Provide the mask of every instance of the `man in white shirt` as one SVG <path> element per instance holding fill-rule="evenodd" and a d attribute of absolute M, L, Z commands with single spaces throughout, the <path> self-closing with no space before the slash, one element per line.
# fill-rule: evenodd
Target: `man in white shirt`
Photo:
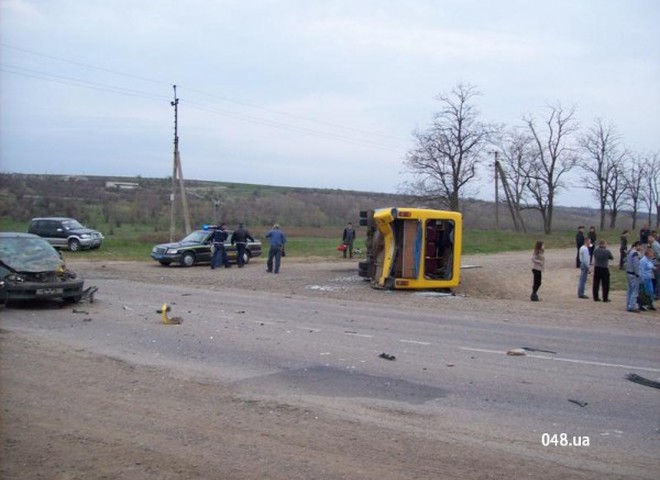
<path fill-rule="evenodd" d="M 589 297 L 585 295 L 585 289 L 590 267 L 590 253 L 589 248 L 591 245 L 591 239 L 585 236 L 584 243 L 580 248 L 578 253 L 578 257 L 580 262 L 580 274 L 578 286 L 578 298 L 583 299 L 588 299 Z"/>

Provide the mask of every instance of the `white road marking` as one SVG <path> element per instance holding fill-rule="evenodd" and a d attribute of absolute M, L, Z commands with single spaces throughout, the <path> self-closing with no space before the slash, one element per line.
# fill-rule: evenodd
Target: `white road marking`
<path fill-rule="evenodd" d="M 373 335 L 362 334 L 350 332 L 344 332 L 345 334 L 358 337 L 369 338 L 373 338 Z"/>
<path fill-rule="evenodd" d="M 534 358 L 538 359 L 556 361 L 589 365 L 610 367 L 630 369 L 654 372 L 660 372 L 660 368 L 643 367 L 618 364 L 613 364 L 601 362 L 582 360 L 575 359 L 541 355 L 527 354 L 526 357 Z M 491 350 L 466 347 L 457 347 L 461 350 L 473 351 L 478 352 L 506 355 L 506 352 L 497 350 Z"/>
<path fill-rule="evenodd" d="M 407 343 L 421 345 L 427 346 L 432 344 L 428 342 L 418 341 L 412 340 L 400 339 L 400 342 L 405 343 Z"/>

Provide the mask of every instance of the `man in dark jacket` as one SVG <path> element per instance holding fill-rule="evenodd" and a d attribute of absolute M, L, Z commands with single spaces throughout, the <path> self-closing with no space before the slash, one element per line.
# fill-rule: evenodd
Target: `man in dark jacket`
<path fill-rule="evenodd" d="M 590 243 L 591 246 L 589 247 L 590 263 L 591 265 L 593 262 L 593 257 L 595 248 L 596 250 L 597 242 L 597 235 L 594 225 L 589 228 L 588 236 L 591 242 Z"/>
<path fill-rule="evenodd" d="M 248 241 L 254 242 L 254 239 L 246 228 L 245 228 L 243 223 L 240 223 L 237 229 L 233 233 L 231 241 L 231 245 L 236 245 L 237 251 L 237 264 L 239 268 L 243 267 L 245 263 L 245 253 Z"/>
<path fill-rule="evenodd" d="M 578 228 L 575 239 L 576 241 L 577 254 L 576 255 L 576 268 L 580 268 L 580 249 L 584 244 L 584 226 L 578 226 Z"/>
<path fill-rule="evenodd" d="M 602 284 L 602 302 L 609 302 L 610 278 L 609 261 L 614 259 L 613 255 L 607 247 L 607 244 L 605 240 L 600 240 L 599 245 L 594 251 L 593 257 L 594 259 L 594 272 L 592 288 L 593 300 L 596 301 L 600 301 L 599 292 L 600 285 Z"/>
<path fill-rule="evenodd" d="M 211 263 L 211 269 L 215 269 L 219 265 L 220 261 L 226 268 L 230 268 L 224 243 L 228 237 L 228 233 L 226 230 L 226 225 L 222 222 L 219 226 L 209 227 L 213 229 L 212 242 L 213 240 L 213 253 Z"/>
<path fill-rule="evenodd" d="M 343 232 L 342 238 L 342 242 L 346 247 L 343 251 L 343 258 L 346 258 L 348 253 L 350 258 L 353 258 L 353 245 L 356 237 L 356 233 L 351 222 L 348 222 Z"/>
<path fill-rule="evenodd" d="M 644 224 L 640 230 L 640 243 L 645 246 L 648 242 L 648 237 L 651 233 L 650 229 L 649 229 L 648 225 Z"/>
<path fill-rule="evenodd" d="M 279 273 L 281 261 L 281 258 L 284 254 L 284 250 L 287 238 L 283 231 L 280 228 L 279 224 L 274 224 L 272 228 L 265 236 L 270 241 L 270 246 L 267 263 L 267 271 L 270 273 Z"/>
<path fill-rule="evenodd" d="M 624 230 L 621 234 L 620 239 L 620 254 L 619 269 L 622 270 L 624 269 L 626 257 L 628 252 L 628 230 Z"/>

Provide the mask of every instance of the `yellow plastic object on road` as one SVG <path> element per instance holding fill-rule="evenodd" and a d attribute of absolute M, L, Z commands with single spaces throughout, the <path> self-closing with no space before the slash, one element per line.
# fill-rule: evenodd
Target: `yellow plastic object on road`
<path fill-rule="evenodd" d="M 171 310 L 171 307 L 166 303 L 164 303 L 161 308 L 161 309 L 156 312 L 161 313 L 162 323 L 168 325 L 177 325 L 181 324 L 182 320 L 180 317 L 174 317 L 170 318 L 168 314 Z"/>

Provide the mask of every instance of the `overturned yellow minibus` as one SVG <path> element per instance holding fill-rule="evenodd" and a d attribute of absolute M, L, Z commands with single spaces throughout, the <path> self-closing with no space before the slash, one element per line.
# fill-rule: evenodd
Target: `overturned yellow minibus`
<path fill-rule="evenodd" d="M 366 260 L 359 263 L 359 275 L 371 281 L 373 287 L 389 289 L 429 289 L 444 290 L 458 286 L 460 279 L 460 271 L 462 236 L 462 216 L 459 212 L 403 207 L 390 207 L 360 212 L 360 226 L 367 226 L 366 245 Z"/>

